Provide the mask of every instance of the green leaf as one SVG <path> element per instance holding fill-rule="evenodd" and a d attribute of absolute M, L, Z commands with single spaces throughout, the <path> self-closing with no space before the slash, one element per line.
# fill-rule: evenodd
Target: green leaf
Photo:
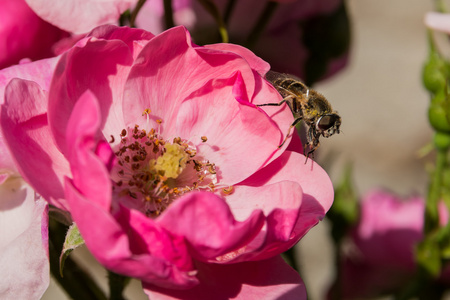
<path fill-rule="evenodd" d="M 65 261 L 68 256 L 72 251 L 80 246 L 84 245 L 84 241 L 82 237 L 76 224 L 74 222 L 69 228 L 69 229 L 66 235 L 65 240 L 62 251 L 61 250 L 60 261 L 60 274 L 62 278 L 63 276 L 63 270 Z"/>
<path fill-rule="evenodd" d="M 358 197 L 353 186 L 352 179 L 352 165 L 347 165 L 344 171 L 344 173 L 339 184 L 335 189 L 335 196 L 333 204 L 330 210 L 327 214 L 327 216 L 333 224 L 332 231 L 332 235 L 335 242 L 340 242 L 350 227 L 351 228 L 356 223 L 359 217 L 359 204 Z"/>
<path fill-rule="evenodd" d="M 436 278 L 440 273 L 442 265 L 441 262 L 441 253 L 439 245 L 434 235 L 430 235 L 425 238 L 421 243 L 419 243 L 416 249 L 416 259 L 419 266 L 429 277 Z"/>

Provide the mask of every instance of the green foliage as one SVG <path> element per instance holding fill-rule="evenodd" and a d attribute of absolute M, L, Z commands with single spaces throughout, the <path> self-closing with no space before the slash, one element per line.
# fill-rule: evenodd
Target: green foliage
<path fill-rule="evenodd" d="M 435 235 L 429 235 L 417 246 L 416 253 L 416 260 L 421 270 L 425 272 L 429 277 L 436 278 L 440 274 L 441 268 L 441 253 L 440 249 L 439 244 Z"/>
<path fill-rule="evenodd" d="M 73 223 L 69 228 L 68 232 L 67 232 L 63 246 L 63 247 L 60 258 L 60 270 L 61 278 L 63 275 L 63 270 L 65 261 L 69 254 L 75 249 L 80 246 L 84 245 L 84 241 L 75 223 Z"/>
<path fill-rule="evenodd" d="M 429 122 L 435 131 L 441 133 L 445 133 L 446 135 L 450 135 L 450 99 L 448 94 L 446 90 L 446 86 L 444 82 L 443 88 L 437 91 L 431 100 L 431 102 L 428 111 Z"/>
<path fill-rule="evenodd" d="M 335 189 L 335 196 L 333 204 L 330 210 L 327 214 L 328 219 L 332 222 L 332 236 L 335 242 L 339 243 L 346 234 L 349 228 L 353 226 L 357 221 L 359 217 L 359 205 L 358 196 L 354 189 L 352 181 L 352 168 L 349 164 L 344 171 L 341 181 Z"/>
<path fill-rule="evenodd" d="M 435 48 L 431 47 L 429 55 L 427 60 L 424 65 L 422 72 L 422 77 L 425 88 L 432 93 L 436 94 L 438 92 L 443 89 L 445 85 L 448 78 L 449 72 L 449 65 L 441 55 L 437 53 Z"/>

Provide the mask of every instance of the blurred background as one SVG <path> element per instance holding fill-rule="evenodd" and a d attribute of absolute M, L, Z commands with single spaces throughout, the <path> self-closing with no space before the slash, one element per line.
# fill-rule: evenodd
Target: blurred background
<path fill-rule="evenodd" d="M 421 70 L 428 53 L 427 48 L 426 32 L 423 22 L 424 14 L 434 9 L 433 1 L 413 0 L 389 1 L 351 0 L 347 2 L 352 26 L 352 39 L 350 59 L 346 69 L 328 80 L 319 83 L 314 87 L 325 95 L 342 117 L 342 133 L 329 139 L 322 139 L 317 159 L 329 173 L 335 185 L 339 182 L 346 164 L 351 163 L 353 167 L 353 181 L 359 196 L 374 188 L 383 188 L 405 197 L 417 194 L 423 195 L 427 188 L 426 162 L 431 161 L 431 157 L 419 158 L 418 151 L 432 140 L 432 131 L 428 124 L 427 115 L 429 96 L 421 83 Z M 297 246 L 300 253 L 300 269 L 308 291 L 309 300 L 322 300 L 333 277 L 333 246 L 329 236 L 329 225 L 326 220 L 309 232 Z"/>
<path fill-rule="evenodd" d="M 341 134 L 328 139 L 321 138 L 321 146 L 316 155 L 317 160 L 329 173 L 334 183 L 338 182 L 347 163 L 352 163 L 354 184 L 360 195 L 373 188 L 384 188 L 406 197 L 416 193 L 423 194 L 427 187 L 426 161 L 431 157 L 419 158 L 418 151 L 430 141 L 432 132 L 428 124 L 426 113 L 429 97 L 421 82 L 421 68 L 427 54 L 426 32 L 423 23 L 424 14 L 433 9 L 431 0 L 348 0 L 347 4 L 351 22 L 352 36 L 350 60 L 346 68 L 330 79 L 315 85 L 315 89 L 324 94 L 340 114 L 343 121 Z M 333 277 L 332 244 L 328 236 L 329 227 L 326 220 L 310 231 L 297 247 L 300 254 L 300 269 L 311 300 L 324 299 L 324 295 Z M 43 299 L 68 299 L 53 280 Z M 134 280 L 125 292 L 128 299 L 147 299 L 138 288 L 140 284 Z M 84 266 L 98 265 L 85 249 L 75 251 L 74 256 L 84 258 L 79 262 Z M 98 266 L 94 271 L 96 278 L 106 278 L 106 273 Z M 105 290 L 107 285 L 103 279 Z"/>

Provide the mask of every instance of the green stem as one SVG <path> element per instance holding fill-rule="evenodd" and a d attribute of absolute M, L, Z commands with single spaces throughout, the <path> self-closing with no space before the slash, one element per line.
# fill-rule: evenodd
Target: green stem
<path fill-rule="evenodd" d="M 226 28 L 225 22 L 220 13 L 214 1 L 210 0 L 197 0 L 208 13 L 213 17 L 216 22 L 222 42 L 223 43 L 228 43 L 229 41 L 228 32 Z"/>
<path fill-rule="evenodd" d="M 119 26 L 121 27 L 127 25 L 125 24 L 129 24 L 127 22 L 130 18 L 129 19 L 130 13 L 130 11 L 128 10 L 126 11 L 120 15 L 119 20 Z"/>
<path fill-rule="evenodd" d="M 120 275 L 110 271 L 108 271 L 109 286 L 110 296 L 109 300 L 126 300 L 123 296 L 123 291 L 129 281 L 127 277 Z"/>
<path fill-rule="evenodd" d="M 174 27 L 175 23 L 174 24 L 173 13 L 172 0 L 164 0 L 164 12 L 165 25 L 166 29 L 168 29 Z"/>
<path fill-rule="evenodd" d="M 139 12 L 143 6 L 145 4 L 146 0 L 139 0 L 136 6 L 132 12 L 130 16 L 130 27 L 136 27 L 135 24 L 136 19 Z"/>
<path fill-rule="evenodd" d="M 438 207 L 438 202 L 441 198 L 442 185 L 443 181 L 443 172 L 448 164 L 447 151 L 442 149 L 437 149 L 437 152 L 435 169 L 432 175 L 430 184 L 426 203 L 425 218 L 425 229 L 424 227 L 425 234 L 429 233 L 435 229 L 439 224 L 438 212 L 437 205 Z"/>
<path fill-rule="evenodd" d="M 251 49 L 252 48 L 254 47 L 259 38 L 266 28 L 277 7 L 278 7 L 278 2 L 273 1 L 269 1 L 266 5 L 256 24 L 253 28 L 247 40 L 247 47 Z"/>
<path fill-rule="evenodd" d="M 72 299 L 101 300 L 106 300 L 107 298 L 103 291 L 98 286 L 91 276 L 87 273 L 69 257 L 66 259 L 64 271 L 64 277 L 60 277 L 59 262 L 59 258 L 67 229 L 67 227 L 51 219 L 49 221 L 49 245 L 50 271 L 54 278 Z"/>
<path fill-rule="evenodd" d="M 434 41 L 433 31 L 431 29 L 427 29 L 427 39 L 430 53 L 436 53 L 438 52 L 436 46 L 435 39 Z"/>

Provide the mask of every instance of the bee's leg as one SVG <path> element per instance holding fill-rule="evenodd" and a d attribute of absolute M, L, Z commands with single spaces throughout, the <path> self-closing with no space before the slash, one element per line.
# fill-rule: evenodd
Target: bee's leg
<path fill-rule="evenodd" d="M 315 150 L 319 147 L 320 143 L 319 141 L 320 133 L 316 132 L 314 128 L 312 127 L 311 127 L 308 132 L 308 142 L 305 146 L 305 152 L 304 150 L 305 153 L 308 146 L 309 150 L 306 155 L 305 165 L 307 161 L 308 159 L 310 155 L 313 160 L 314 158 L 314 154 Z"/>
<path fill-rule="evenodd" d="M 314 152 L 317 147 L 315 146 L 318 145 L 318 139 L 316 138 L 317 134 L 315 129 L 312 125 L 311 127 L 309 127 L 306 138 L 307 138 L 307 143 L 304 144 L 304 153 L 306 157 L 305 163 L 306 165 L 308 158 L 311 156 L 313 160 L 314 158 Z"/>
<path fill-rule="evenodd" d="M 293 108 L 291 102 L 293 101 L 289 101 L 287 100 L 292 100 L 293 97 L 292 96 L 288 96 L 286 97 L 278 103 L 268 103 L 256 105 L 256 106 L 260 107 L 261 106 L 280 106 L 284 103 L 286 103 L 292 112 L 293 110 Z"/>
<path fill-rule="evenodd" d="M 290 132 L 294 126 L 295 127 L 302 119 L 300 116 L 298 119 L 297 117 L 291 125 L 290 125 L 287 135 L 286 135 L 284 140 L 283 141 L 278 147 L 279 148 L 281 148 L 283 146 L 290 134 Z"/>

